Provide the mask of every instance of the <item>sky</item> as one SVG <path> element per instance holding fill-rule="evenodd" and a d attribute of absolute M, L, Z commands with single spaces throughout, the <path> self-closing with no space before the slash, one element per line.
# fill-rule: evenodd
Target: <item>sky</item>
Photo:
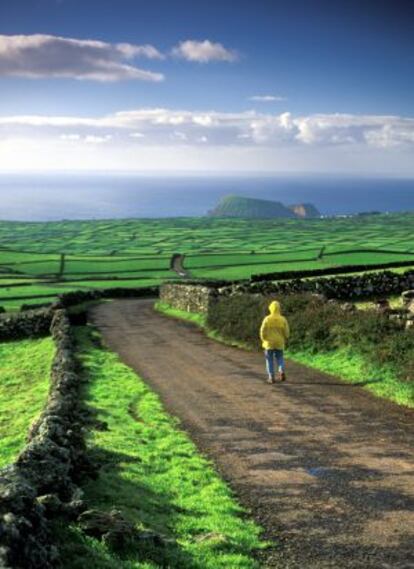
<path fill-rule="evenodd" d="M 2 0 L 0 7 L 0 171 L 108 170 L 168 173 L 189 171 L 212 172 L 314 173 L 414 177 L 414 0 L 151 0 Z"/>

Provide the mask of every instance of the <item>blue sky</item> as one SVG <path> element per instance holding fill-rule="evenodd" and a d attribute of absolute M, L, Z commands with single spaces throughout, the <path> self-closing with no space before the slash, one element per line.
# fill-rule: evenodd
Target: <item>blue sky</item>
<path fill-rule="evenodd" d="M 212 0 L 208 2 L 180 0 L 3 0 L 0 6 L 0 170 L 14 169 L 227 170 L 338 172 L 414 176 L 414 2 L 401 0 Z"/>

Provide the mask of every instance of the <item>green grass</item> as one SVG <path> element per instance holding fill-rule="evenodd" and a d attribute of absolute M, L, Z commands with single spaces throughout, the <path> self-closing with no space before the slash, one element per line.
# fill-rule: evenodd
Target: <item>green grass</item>
<path fill-rule="evenodd" d="M 363 357 L 356 353 L 351 349 L 342 348 L 333 352 L 314 354 L 309 352 L 291 351 L 287 350 L 287 357 L 295 361 L 305 365 L 334 375 L 350 383 L 355 383 L 368 382 L 362 387 L 377 396 L 382 397 L 404 406 L 414 408 L 414 384 L 411 382 L 403 382 L 398 380 L 393 374 L 392 369 L 368 364 Z"/>
<path fill-rule="evenodd" d="M 378 215 L 362 217 L 299 220 L 295 219 L 271 219 L 263 220 L 203 218 L 141 219 L 78 221 L 66 221 L 42 223 L 0 222 L 0 237 L 3 249 L 4 262 L 31 262 L 30 252 L 40 261 L 39 254 L 44 254 L 55 270 L 59 253 L 63 252 L 74 257 L 73 261 L 81 261 L 80 256 L 95 257 L 94 262 L 99 262 L 98 256 L 116 258 L 140 258 L 149 267 L 168 267 L 168 260 L 171 254 L 178 251 L 194 257 L 194 266 L 199 266 L 200 254 L 211 257 L 206 266 L 219 263 L 218 254 L 248 255 L 253 251 L 257 254 L 285 253 L 289 256 L 295 252 L 317 252 L 322 246 L 326 246 L 326 254 L 352 249 L 372 249 L 396 251 L 396 256 L 401 257 L 401 253 L 414 252 L 414 242 L 411 230 L 414 214 L 403 214 Z M 19 251 L 17 259 L 10 253 L 12 249 Z"/>
<path fill-rule="evenodd" d="M 54 352 L 53 341 L 49 338 L 44 339 L 28 340 L 0 344 L 0 467 L 10 464 L 15 458 L 24 445 L 29 426 L 41 411 L 46 401 L 49 388 L 50 368 Z"/>
<path fill-rule="evenodd" d="M 162 301 L 158 301 L 154 304 L 154 308 L 161 313 L 168 316 L 175 318 L 180 319 L 191 322 L 204 329 L 206 322 L 206 315 L 199 313 L 195 313 L 189 312 L 175 308 L 166 303 Z"/>
<path fill-rule="evenodd" d="M 258 567 L 252 552 L 265 546 L 260 540 L 260 530 L 253 522 L 248 520 L 227 486 L 216 474 L 211 463 L 200 455 L 186 434 L 180 429 L 178 421 L 165 412 L 158 398 L 131 369 L 120 362 L 116 355 L 97 346 L 97 334 L 82 329 L 78 334 L 80 359 L 89 381 L 86 395 L 89 405 L 98 410 L 98 418 L 108 423 L 108 431 L 93 431 L 89 439 L 90 453 L 103 463 L 98 480 L 87 482 L 84 487 L 85 498 L 89 506 L 105 511 L 115 507 L 138 528 L 149 528 L 172 540 L 165 548 L 138 550 L 131 549 L 118 556 L 102 542 L 86 537 L 76 526 L 58 527 L 65 569 L 120 569 L 169 567 L 183 569 L 252 569 Z"/>
<path fill-rule="evenodd" d="M 286 350 L 287 358 L 315 369 L 329 373 L 349 383 L 367 383 L 362 387 L 377 396 L 414 409 L 414 383 L 402 381 L 396 378 L 391 367 L 371 365 L 359 354 L 351 348 L 342 348 L 331 352 L 324 352 L 317 354 L 304 351 Z M 199 327 L 204 328 L 205 333 L 211 338 L 222 343 L 243 349 L 252 350 L 251 346 L 229 338 L 225 338 L 214 330 L 209 330 L 206 326 L 206 315 L 198 313 L 192 313 L 173 308 L 164 302 L 156 302 L 155 309 L 166 316 L 178 318 L 196 323 Z"/>
<path fill-rule="evenodd" d="M 31 280 L 31 287 L 0 287 L 0 305 L 13 309 L 23 303 L 38 302 L 26 298 L 35 294 L 54 296 L 67 289 L 86 288 L 102 288 L 106 286 L 139 287 L 162 283 L 176 275 L 169 269 L 172 253 L 185 253 L 185 265 L 193 277 L 233 280 L 250 278 L 251 274 L 270 273 L 290 270 L 322 269 L 355 264 L 394 263 L 414 260 L 413 213 L 344 218 L 316 219 L 231 219 L 209 218 L 143 219 L 73 221 L 34 223 L 0 221 L 0 284 L 12 284 Z M 64 282 L 42 282 L 48 279 L 56 281 L 59 270 L 61 253 L 65 253 Z M 323 258 L 317 259 L 322 245 L 325 249 Z"/>

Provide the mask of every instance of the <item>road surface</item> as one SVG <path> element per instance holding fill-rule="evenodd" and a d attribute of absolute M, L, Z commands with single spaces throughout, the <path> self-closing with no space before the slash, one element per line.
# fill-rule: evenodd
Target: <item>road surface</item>
<path fill-rule="evenodd" d="M 209 339 L 193 325 L 160 315 L 153 310 L 151 300 L 115 300 L 93 308 L 89 319 L 100 329 L 106 343 L 158 393 L 168 411 L 178 417 L 199 448 L 215 462 L 218 470 L 234 489 L 241 503 L 250 508 L 254 517 L 265 529 L 265 536 L 280 542 L 280 547 L 269 550 L 262 559 L 263 566 L 285 569 L 403 569 L 414 568 L 414 451 L 414 412 L 372 396 L 360 388 L 343 383 L 333 377 L 291 362 L 287 366 L 288 380 L 285 384 L 267 385 L 262 355 L 224 346 Z"/>

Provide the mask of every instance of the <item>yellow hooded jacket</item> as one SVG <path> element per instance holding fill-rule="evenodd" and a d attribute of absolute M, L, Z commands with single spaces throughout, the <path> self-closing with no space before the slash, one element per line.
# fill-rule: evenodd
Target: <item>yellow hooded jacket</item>
<path fill-rule="evenodd" d="M 264 318 L 260 330 L 260 337 L 262 341 L 262 347 L 265 349 L 284 349 L 286 341 L 289 336 L 289 328 L 287 320 L 280 313 L 280 305 L 278 301 L 272 301 L 269 306 L 269 310 L 270 314 Z"/>

